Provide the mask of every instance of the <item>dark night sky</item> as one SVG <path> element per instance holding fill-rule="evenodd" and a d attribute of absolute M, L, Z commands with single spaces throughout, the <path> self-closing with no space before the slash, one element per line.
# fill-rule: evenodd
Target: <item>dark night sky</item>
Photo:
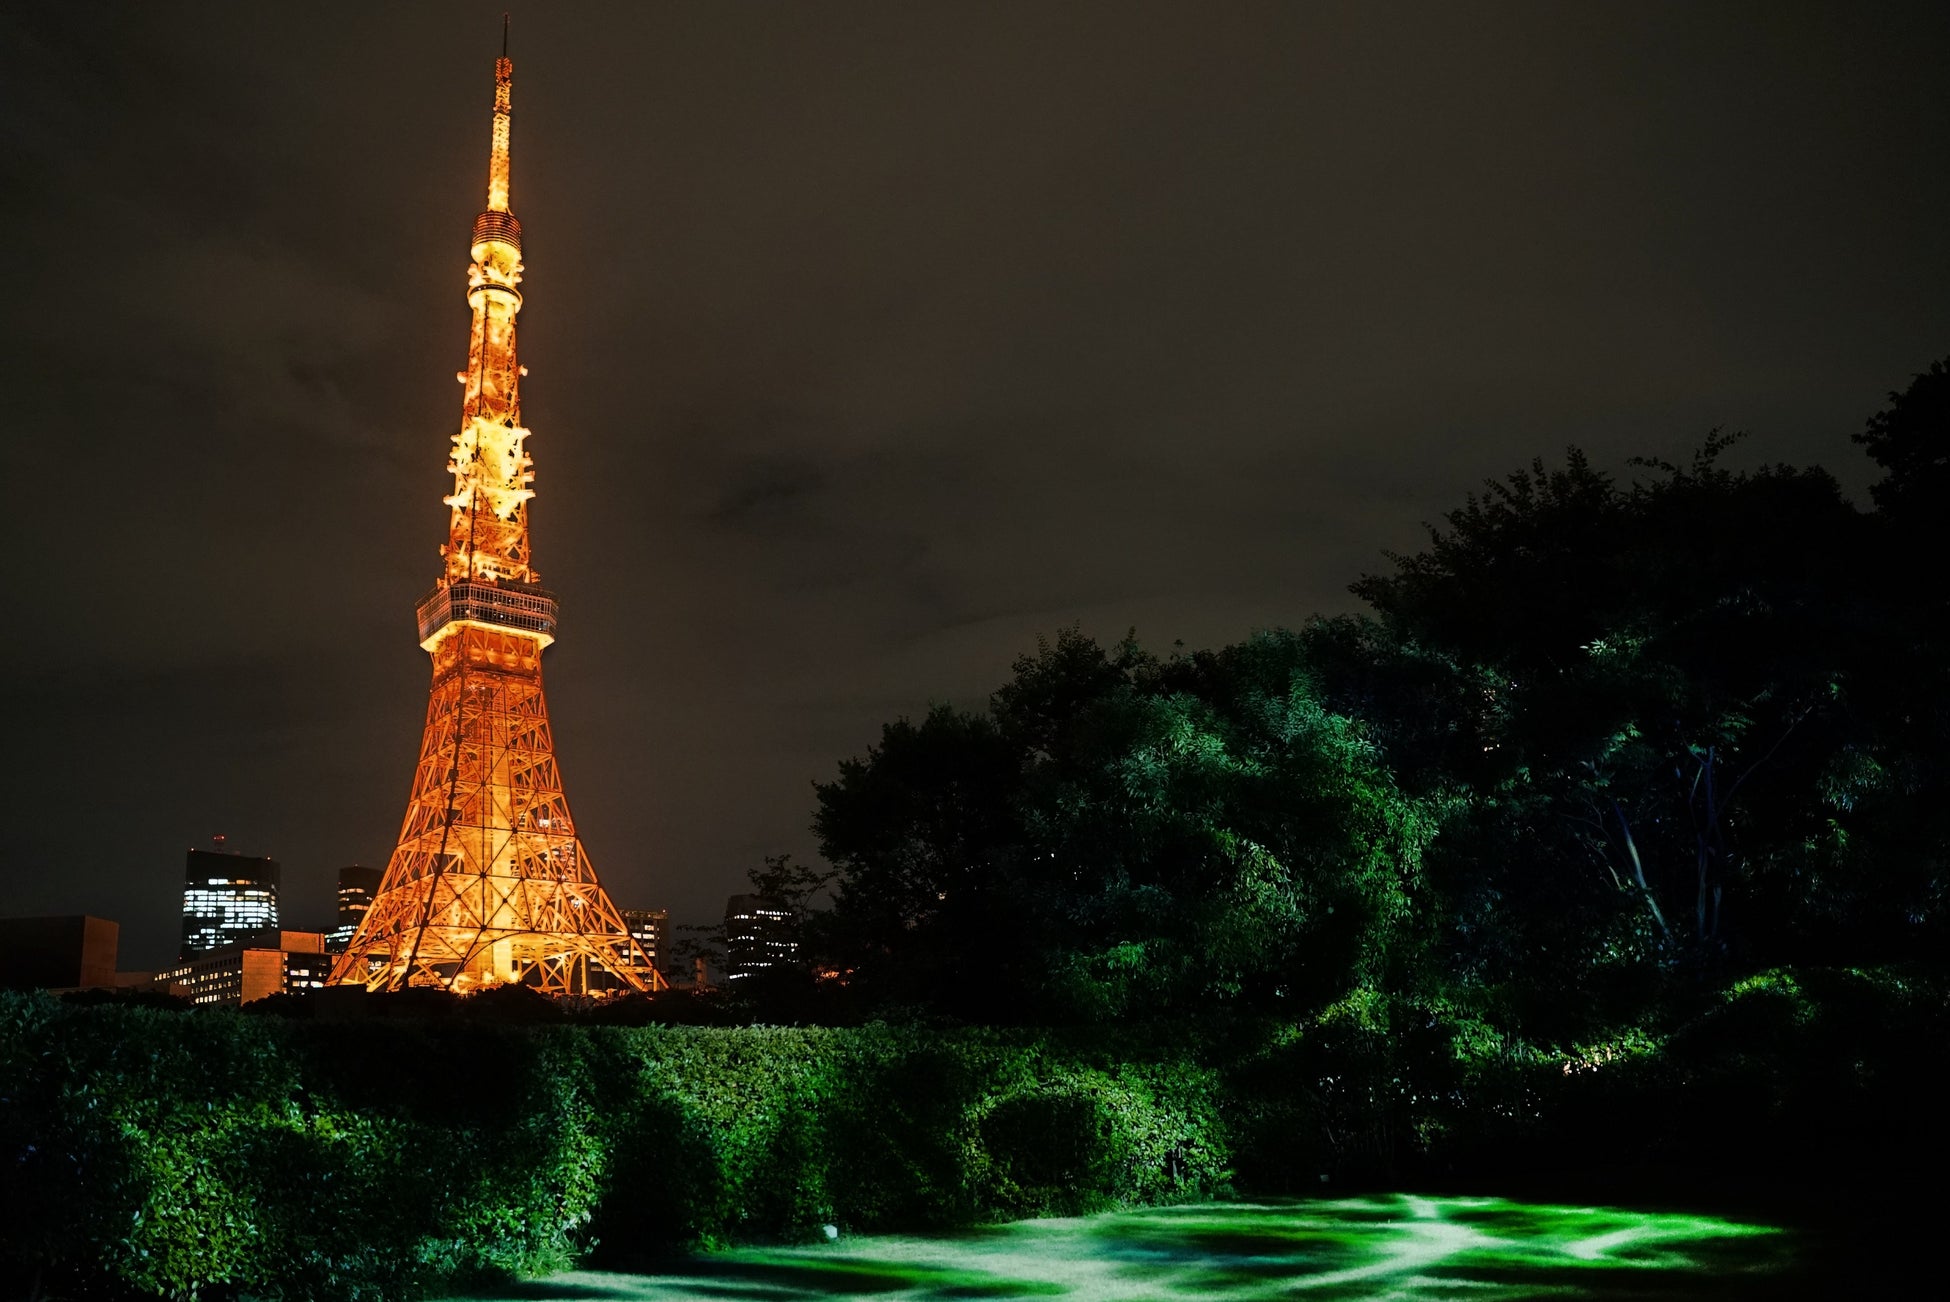
<path fill-rule="evenodd" d="M 1038 635 L 1075 622 L 1095 634 L 1209 646 L 1351 605 L 1343 587 L 1484 478 L 1575 441 L 1614 468 L 1635 451 L 1678 456 L 1714 425 L 1752 430 L 1748 459 L 1821 461 L 1858 492 L 1870 475 L 1848 433 L 1950 342 L 1950 6 L 1794 5 L 530 5 L 515 11 L 514 207 L 526 226 L 525 407 L 537 463 L 536 564 L 564 605 L 548 686 L 569 793 L 596 865 L 619 902 L 706 920 L 764 852 L 809 852 L 810 782 L 934 699 L 976 704 Z M 91 911 L 123 922 L 124 966 L 156 964 L 173 952 L 183 847 L 216 833 L 285 863 L 287 922 L 322 919 L 337 865 L 384 862 L 403 810 L 428 687 L 410 610 L 436 574 L 447 436 L 458 423 L 467 231 L 482 198 L 499 5 L 53 5 L 0 14 L 8 450 L 10 826 L 0 857 L 6 913 Z"/>

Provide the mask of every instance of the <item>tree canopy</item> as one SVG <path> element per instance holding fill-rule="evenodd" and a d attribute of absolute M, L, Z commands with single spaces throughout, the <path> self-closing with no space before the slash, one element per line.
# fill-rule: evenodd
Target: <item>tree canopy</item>
<path fill-rule="evenodd" d="M 878 743 L 818 786 L 814 828 L 837 882 L 814 942 L 870 1006 L 974 1020 L 1118 1020 L 1202 1009 L 1317 1008 L 1361 990 L 1436 990 L 1562 1035 L 1679 982 L 1774 964 L 1900 961 L 1939 954 L 1946 939 L 1946 837 L 1933 812 L 1946 798 L 1946 656 L 1941 579 L 1913 574 L 1920 514 L 1944 500 L 1950 371 L 1934 365 L 1857 436 L 1887 473 L 1864 512 L 1819 468 L 1729 466 L 1736 437 L 1712 433 L 1684 465 L 1643 458 L 1607 474 L 1575 448 L 1488 483 L 1431 529 L 1427 546 L 1352 584 L 1371 612 L 1265 631 L 1218 650 L 1158 658 L 1130 638 L 1107 648 L 1071 629 L 1041 642 L 980 709 L 944 706 L 884 725 Z"/>
<path fill-rule="evenodd" d="M 841 878 L 833 936 L 864 980 L 963 1015 L 1116 1018 L 1175 1010 L 1217 999 L 1257 1005 L 1320 997 L 1381 973 L 1405 924 L 1433 820 L 1398 790 L 1356 722 L 1325 710 L 1314 696 L 1299 638 L 1272 633 L 1220 652 L 1161 663 L 1129 642 L 1107 651 L 1074 631 L 1062 633 L 1016 663 L 1014 676 L 979 714 L 938 706 L 919 725 L 903 720 L 885 726 L 880 744 L 820 788 L 815 827 Z"/>

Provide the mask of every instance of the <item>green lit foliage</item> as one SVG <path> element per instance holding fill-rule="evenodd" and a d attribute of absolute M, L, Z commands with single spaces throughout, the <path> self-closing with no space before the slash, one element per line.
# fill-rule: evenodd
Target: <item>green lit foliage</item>
<path fill-rule="evenodd" d="M 1128 642 L 1109 652 L 1074 632 L 1024 658 L 981 716 L 938 707 L 921 723 L 889 724 L 879 745 L 821 788 L 816 827 L 841 879 L 831 932 L 864 985 L 973 1018 L 1109 1021 L 1220 1002 L 1249 1007 L 1304 1006 L 1382 978 L 1409 911 L 1434 818 L 1395 786 L 1358 724 L 1319 705 L 1297 639 L 1271 634 L 1221 652 L 1161 664 Z"/>
<path fill-rule="evenodd" d="M 210 1281 L 267 1282 L 253 1250 L 266 1230 L 264 1211 L 253 1199 L 252 1136 L 299 1123 L 287 1104 L 294 1080 L 276 1051 L 273 1027 L 229 1025 L 144 1010 L 97 1010 L 91 1018 L 96 1034 L 72 1035 L 73 1023 L 39 1000 L 7 998 L 0 1061 L 7 1097 L 0 1106 L 14 1163 L 6 1184 L 8 1238 L 32 1267 L 61 1273 L 93 1260 L 104 1273 L 157 1296 L 189 1297 Z"/>
<path fill-rule="evenodd" d="M 852 1229 L 949 1227 L 1028 1212 L 1121 1206 L 1210 1194 L 1226 1177 L 1229 1155 L 1212 1072 L 1198 1063 L 1197 1041 L 1173 1034 L 1067 1038 L 1034 1032 L 591 1026 L 496 1024 L 493 1015 L 343 1023 L 61 1004 L 45 996 L 0 994 L 0 1154 L 7 1163 L 0 1276 L 41 1279 L 56 1296 L 122 1291 L 150 1297 L 397 1298 L 566 1269 L 595 1248 L 614 1262 L 743 1239 L 804 1236 L 825 1222 Z"/>
<path fill-rule="evenodd" d="M 666 1245 L 796 1233 L 829 1221 L 854 1229 L 941 1228 L 1044 1208 L 1125 1205 L 1208 1192 L 1224 1178 L 1228 1149 L 1215 1116 L 1211 1074 L 1185 1060 L 1185 1045 L 1139 1039 L 1114 1045 L 1064 1044 L 1041 1034 L 971 1031 L 950 1035 L 877 1026 L 856 1029 L 652 1028 L 591 1032 L 591 1063 L 608 1085 L 603 1096 L 617 1151 L 612 1189 L 594 1231 L 618 1260 L 637 1259 Z M 1100 1155 L 1060 1190 L 1025 1182 L 1018 1170 L 1031 1139 L 1048 1139 L 1064 1131 L 1056 1143 Z M 1035 1128 L 1042 1099 L 1082 1100 Z"/>
<path fill-rule="evenodd" d="M 185 1015 L 137 1009 L 60 1010 L 49 1001 L 9 995 L 0 1052 L 11 1085 L 4 1109 L 12 1168 L 6 1211 L 24 1233 L 7 1237 L 9 1265 L 51 1272 L 57 1292 L 104 1280 L 154 1296 L 188 1299 L 218 1286 L 268 1298 L 404 1296 L 436 1285 L 557 1270 L 573 1262 L 605 1169 L 570 1041 L 503 1032 L 390 1025 L 345 1028 L 230 1015 Z"/>
<path fill-rule="evenodd" d="M 771 1233 L 830 1220 L 821 1156 L 808 1136 L 810 1118 L 830 1102 L 828 1047 L 834 1032 L 772 1029 L 647 1028 L 591 1032 L 591 1068 L 603 1082 L 603 1113 L 616 1157 L 611 1189 L 594 1231 L 610 1252 L 627 1257 L 677 1244 L 719 1242 L 737 1233 Z"/>
<path fill-rule="evenodd" d="M 1081 1069 L 1059 1075 L 1042 1073 L 984 1101 L 975 1118 L 978 1160 L 975 1178 L 987 1216 L 1073 1215 L 1108 1207 L 1181 1199 L 1188 1188 L 1208 1188 L 1220 1173 L 1211 1162 L 1224 1149 L 1214 1103 L 1212 1075 L 1190 1064 L 1125 1064 Z"/>

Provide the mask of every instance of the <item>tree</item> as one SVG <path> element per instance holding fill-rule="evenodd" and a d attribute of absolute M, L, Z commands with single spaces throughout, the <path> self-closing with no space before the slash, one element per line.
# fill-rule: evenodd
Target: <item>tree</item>
<path fill-rule="evenodd" d="M 1838 848 L 1875 829 L 1859 804 L 1877 792 L 1878 755 L 1891 743 L 1888 669 L 1911 662 L 1912 628 L 1889 586 L 1873 523 L 1850 506 L 1826 472 L 1775 466 L 1733 473 L 1720 462 L 1732 439 L 1714 434 L 1687 466 L 1640 460 L 1635 481 L 1619 485 L 1573 451 L 1560 471 L 1536 463 L 1451 513 L 1426 550 L 1353 585 L 1377 609 L 1378 621 L 1309 630 L 1329 675 L 1328 700 L 1344 700 L 1371 684 L 1419 674 L 1415 711 L 1454 711 L 1448 727 L 1404 726 L 1401 700 L 1371 705 L 1405 770 L 1444 765 L 1470 798 L 1430 861 L 1451 909 L 1451 954 L 1474 981 L 1521 981 L 1546 992 L 1569 972 L 1590 988 L 1602 969 L 1720 967 L 1739 949 L 1746 960 L 1858 953 L 1862 935 L 1808 930 L 1814 880 L 1836 880 Z M 1893 900 L 1917 896 L 1892 865 L 1850 868 Z M 1884 953 L 1907 942 L 1885 928 Z M 1442 736 L 1467 744 L 1429 747 Z"/>
<path fill-rule="evenodd" d="M 1933 362 L 1928 370 L 1915 376 L 1906 391 L 1889 393 L 1890 406 L 1870 418 L 1864 431 L 1851 436 L 1886 473 L 1870 491 L 1880 511 L 1894 518 L 1939 524 L 1944 505 L 1950 502 L 1950 367 L 1947 359 Z"/>
<path fill-rule="evenodd" d="M 1224 652 L 1161 665 L 1127 639 L 1110 653 L 1073 631 L 1020 660 L 984 716 L 937 708 L 921 724 L 891 723 L 867 758 L 842 764 L 839 781 L 819 787 L 821 850 L 841 870 L 834 933 L 849 939 L 863 979 L 959 1015 L 1107 1019 L 1223 1004 L 1295 1003 L 1337 997 L 1351 982 L 1381 979 L 1391 934 L 1403 923 L 1428 828 L 1416 804 L 1397 791 L 1354 721 L 1327 712 L 1313 696 L 1296 639 L 1272 635 Z"/>
<path fill-rule="evenodd" d="M 831 868 L 819 868 L 794 862 L 790 854 L 764 856 L 762 866 L 748 870 L 747 877 L 754 894 L 783 906 L 795 916 L 802 919 L 815 912 L 813 901 L 835 881 L 838 872 Z"/>

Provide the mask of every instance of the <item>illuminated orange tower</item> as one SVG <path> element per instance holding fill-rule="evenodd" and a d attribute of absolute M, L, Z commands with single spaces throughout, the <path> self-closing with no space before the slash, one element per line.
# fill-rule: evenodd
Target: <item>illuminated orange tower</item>
<path fill-rule="evenodd" d="M 514 982 L 562 996 L 649 989 L 659 979 L 637 964 L 624 920 L 601 886 L 577 836 L 555 758 L 541 675 L 541 653 L 553 640 L 558 604 L 532 570 L 527 514 L 533 476 L 520 414 L 516 319 L 521 306 L 521 228 L 509 205 L 512 64 L 504 53 L 497 63 L 487 207 L 474 221 L 467 297 L 472 319 L 462 418 L 447 469 L 455 476 L 441 577 L 417 608 L 420 644 L 433 658 L 432 688 L 413 789 L 398 841 L 373 901 L 332 974 L 333 983 L 360 983 L 375 991 L 433 985 L 463 993 Z"/>

